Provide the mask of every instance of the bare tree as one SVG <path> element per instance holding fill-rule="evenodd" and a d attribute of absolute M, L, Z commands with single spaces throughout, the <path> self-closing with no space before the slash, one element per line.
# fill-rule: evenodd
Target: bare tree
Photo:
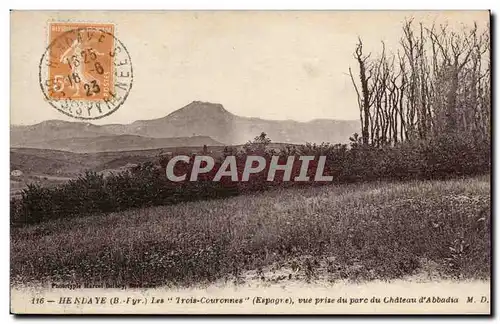
<path fill-rule="evenodd" d="M 349 67 L 349 74 L 357 95 L 357 100 L 359 108 L 363 143 L 375 146 L 389 145 L 404 141 L 424 140 L 434 136 L 441 136 L 447 134 L 460 134 L 484 140 L 490 136 L 491 87 L 490 82 L 491 65 L 490 60 L 490 44 L 489 29 L 480 32 L 476 23 L 470 28 L 463 27 L 461 31 L 452 30 L 445 25 L 425 27 L 422 23 L 416 25 L 411 18 L 402 25 L 401 47 L 394 53 L 387 53 L 383 43 L 381 54 L 377 59 L 363 53 L 363 43 L 359 38 L 354 54 L 359 70 L 358 82 L 354 77 L 353 72 Z"/>

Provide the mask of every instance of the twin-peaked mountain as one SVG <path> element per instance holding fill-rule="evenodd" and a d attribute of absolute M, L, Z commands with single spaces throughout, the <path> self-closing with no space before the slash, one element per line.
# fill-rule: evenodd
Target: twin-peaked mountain
<path fill-rule="evenodd" d="M 86 122 L 69 122 L 57 120 L 48 120 L 35 125 L 23 126 L 11 126 L 11 146 L 63 150 L 77 152 L 117 151 L 177 147 L 201 146 L 205 144 L 211 146 L 244 144 L 262 132 L 266 132 L 273 142 L 299 144 L 309 142 L 319 143 L 323 142 L 338 143 L 346 143 L 351 135 L 359 130 L 359 122 L 319 119 L 308 122 L 300 122 L 288 120 L 282 121 L 243 117 L 235 115 L 229 112 L 220 104 L 195 101 L 180 109 L 175 111 L 164 117 L 150 120 L 139 120 L 129 124 L 119 124 L 97 125 Z"/>

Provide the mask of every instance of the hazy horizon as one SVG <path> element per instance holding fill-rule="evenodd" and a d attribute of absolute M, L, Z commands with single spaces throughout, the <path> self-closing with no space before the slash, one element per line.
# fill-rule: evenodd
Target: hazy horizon
<path fill-rule="evenodd" d="M 355 92 L 347 74 L 350 66 L 356 71 L 356 62 L 352 55 L 359 35 L 363 40 L 365 52 L 380 53 L 382 40 L 389 51 L 397 46 L 402 33 L 401 28 L 404 19 L 413 17 L 416 23 L 446 23 L 452 27 L 472 24 L 475 20 L 481 28 L 489 22 L 489 11 L 245 11 L 103 11 L 11 11 L 11 84 L 10 123 L 16 125 L 31 125 L 47 120 L 80 121 L 62 114 L 45 102 L 38 82 L 38 64 L 47 44 L 47 22 L 54 17 L 59 21 L 85 21 L 115 23 L 116 37 L 122 41 L 130 53 L 134 71 L 133 87 L 127 100 L 114 114 L 98 120 L 88 121 L 93 124 L 128 124 L 135 121 L 162 118 L 194 101 L 221 103 L 227 111 L 239 116 L 272 120 L 290 120 L 305 122 L 316 119 L 359 120 L 359 113 Z"/>
<path fill-rule="evenodd" d="M 29 124 L 16 124 L 11 122 L 11 126 L 29 126 L 38 124 L 43 122 L 52 121 L 74 122 L 79 123 L 88 123 L 98 125 L 120 124 L 124 125 L 133 123 L 137 121 L 157 119 L 166 117 L 177 110 L 181 109 L 194 102 L 200 102 L 214 104 L 222 104 L 225 110 L 234 115 L 245 118 L 254 118 L 267 120 L 274 121 L 291 121 L 301 123 L 306 123 L 311 122 L 317 120 L 327 120 L 344 121 L 348 122 L 352 121 L 359 122 L 359 119 L 349 119 L 317 118 L 313 118 L 309 120 L 300 121 L 292 119 L 279 119 L 265 118 L 253 116 L 245 116 L 237 115 L 230 111 L 221 103 L 202 101 L 204 100 L 194 100 L 175 110 L 170 112 L 164 116 L 156 118 L 146 119 L 139 119 L 128 122 L 122 123 L 110 123 L 102 124 L 104 123 L 99 123 L 95 120 L 83 120 L 67 118 L 58 118 L 48 119 L 33 123 Z"/>

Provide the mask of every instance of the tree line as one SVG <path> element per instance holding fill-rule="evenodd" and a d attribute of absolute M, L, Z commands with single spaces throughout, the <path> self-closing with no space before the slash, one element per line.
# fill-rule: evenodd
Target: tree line
<path fill-rule="evenodd" d="M 364 51 L 362 38 L 359 38 L 353 54 L 359 72 L 357 76 L 350 67 L 349 74 L 356 93 L 360 114 L 362 144 L 376 146 L 393 145 L 405 141 L 427 140 L 433 137 L 444 136 L 469 136 L 478 141 L 489 140 L 491 135 L 490 117 L 491 103 L 491 61 L 489 23 L 486 29 L 480 29 L 476 23 L 472 26 L 462 26 L 460 32 L 445 25 L 424 26 L 422 23 L 416 24 L 413 19 L 407 19 L 402 26 L 402 34 L 398 48 L 388 51 L 383 41 L 380 55 L 376 56 Z"/>

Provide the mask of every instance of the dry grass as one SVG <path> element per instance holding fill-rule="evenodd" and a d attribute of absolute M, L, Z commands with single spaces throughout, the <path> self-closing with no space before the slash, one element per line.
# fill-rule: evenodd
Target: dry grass
<path fill-rule="evenodd" d="M 401 183 L 376 183 L 280 190 L 220 200 L 192 202 L 171 206 L 155 207 L 74 219 L 64 219 L 11 230 L 11 275 L 13 283 L 60 281 L 80 283 L 106 282 L 118 285 L 135 285 L 145 287 L 171 285 L 183 286 L 209 283 L 221 279 L 240 279 L 245 271 L 253 270 L 258 274 L 267 266 L 278 264 L 289 269 L 305 278 L 314 279 L 319 268 L 325 269 L 331 280 L 344 279 L 352 280 L 395 279 L 421 271 L 424 261 L 434 263 L 436 275 L 449 278 L 490 278 L 490 183 L 487 177 L 460 180 L 438 181 L 420 181 Z"/>

